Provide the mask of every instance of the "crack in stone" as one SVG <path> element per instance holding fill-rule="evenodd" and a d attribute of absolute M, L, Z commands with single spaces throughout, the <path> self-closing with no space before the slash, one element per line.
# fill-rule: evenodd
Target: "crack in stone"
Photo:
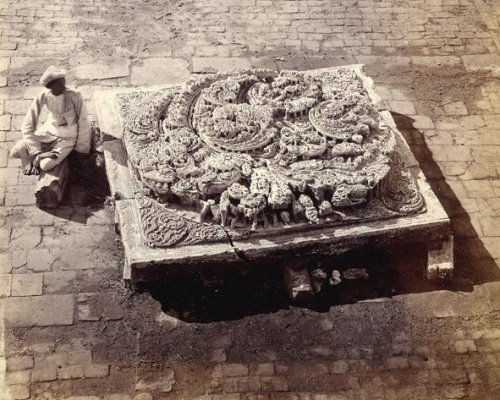
<path fill-rule="evenodd" d="M 216 224 L 220 226 L 225 233 L 228 239 L 230 245 L 233 249 L 236 255 L 244 262 L 250 264 L 250 261 L 246 256 L 244 252 L 234 245 L 233 239 L 231 237 L 230 233 L 226 230 L 225 226 L 220 225 L 222 224 Z"/>

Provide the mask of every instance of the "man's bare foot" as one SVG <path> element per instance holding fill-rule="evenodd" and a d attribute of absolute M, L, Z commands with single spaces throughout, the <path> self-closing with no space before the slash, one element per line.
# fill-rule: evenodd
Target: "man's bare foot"
<path fill-rule="evenodd" d="M 33 173 L 33 168 L 34 168 L 32 163 L 29 163 L 29 164 L 23 167 L 23 174 L 26 175 L 32 175 Z"/>
<path fill-rule="evenodd" d="M 38 166 L 33 166 L 32 168 L 32 172 L 30 172 L 34 175 L 40 175 L 40 167 Z"/>
<path fill-rule="evenodd" d="M 29 163 L 29 164 L 23 167 L 23 174 L 26 175 L 40 175 L 40 169 L 39 164 L 35 163 Z"/>

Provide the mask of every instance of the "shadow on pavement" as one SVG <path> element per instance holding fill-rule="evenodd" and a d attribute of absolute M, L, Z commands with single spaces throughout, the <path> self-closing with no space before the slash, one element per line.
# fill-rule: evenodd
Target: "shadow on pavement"
<path fill-rule="evenodd" d="M 412 119 L 395 113 L 394 119 L 409 144 L 431 186 L 451 219 L 455 240 L 455 278 L 450 282 L 430 282 L 425 277 L 427 254 L 425 246 L 410 245 L 406 248 L 378 249 L 347 253 L 342 256 L 325 258 L 325 262 L 330 264 L 340 271 L 349 268 L 366 268 L 370 277 L 365 280 L 342 281 L 338 286 L 324 285 L 322 291 L 309 303 L 303 306 L 319 312 L 327 312 L 332 306 L 380 299 L 399 294 L 426 292 L 438 290 L 472 291 L 475 284 L 498 280 L 500 275 L 494 261 L 482 244 L 459 200 L 448 185 L 438 165 L 433 161 L 431 152 L 425 144 L 423 134 L 414 128 Z M 162 311 L 187 322 L 206 322 L 238 319 L 249 315 L 271 313 L 292 306 L 285 289 L 281 266 L 286 262 L 270 261 L 266 263 L 243 265 L 239 268 L 209 267 L 203 269 L 178 272 L 159 282 L 144 284 L 138 289 L 148 292 L 162 304 Z"/>
<path fill-rule="evenodd" d="M 423 133 L 413 127 L 414 120 L 401 114 L 393 113 L 393 117 L 399 129 L 403 134 L 418 162 L 432 189 L 450 218 L 454 240 L 454 279 L 445 288 L 452 290 L 472 290 L 472 286 L 487 282 L 500 280 L 500 271 L 494 260 L 484 246 L 471 222 L 470 217 L 447 182 L 438 164 L 433 160 L 431 152 L 425 142 Z"/>
<path fill-rule="evenodd" d="M 69 166 L 69 173 L 65 191 L 61 202 L 57 208 L 53 208 L 41 209 L 46 213 L 84 225 L 92 214 L 92 210 L 97 210 L 102 209 L 108 196 L 110 195 L 110 191 L 105 172 L 104 165 L 101 154 L 92 150 L 90 154 L 81 154 L 73 152 L 68 156 Z"/>

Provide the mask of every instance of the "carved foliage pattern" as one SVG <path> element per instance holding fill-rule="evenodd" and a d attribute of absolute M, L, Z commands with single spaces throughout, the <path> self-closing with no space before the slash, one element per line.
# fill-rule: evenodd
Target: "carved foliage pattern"
<path fill-rule="evenodd" d="M 145 238 L 150 245 L 164 246 L 222 239 L 227 235 L 221 226 L 184 219 L 157 202 L 173 202 L 189 208 L 202 208 L 201 219 L 211 220 L 223 226 L 230 225 L 232 229 L 260 229 L 272 221 L 274 228 L 291 224 L 317 223 L 329 215 L 345 215 L 351 211 L 372 218 L 371 210 L 377 208 L 380 218 L 417 212 L 423 209 L 423 200 L 413 179 L 398 162 L 395 156 L 395 136 L 371 103 L 361 80 L 351 68 L 325 72 L 308 72 L 252 70 L 193 77 L 181 87 L 152 92 L 134 92 L 119 97 L 119 109 L 125 131 L 124 138 L 129 157 L 138 178 L 150 192 L 138 200 Z"/>

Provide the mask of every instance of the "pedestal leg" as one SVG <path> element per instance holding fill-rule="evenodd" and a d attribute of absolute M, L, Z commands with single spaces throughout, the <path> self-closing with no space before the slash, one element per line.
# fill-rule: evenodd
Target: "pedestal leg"
<path fill-rule="evenodd" d="M 39 208 L 56 208 L 62 199 L 67 181 L 68 175 L 68 160 L 66 159 L 49 171 L 42 171 L 38 182 L 37 183 L 35 192 L 36 204 Z"/>
<path fill-rule="evenodd" d="M 442 243 L 440 248 L 436 249 L 428 249 L 427 274 L 427 278 L 430 280 L 451 280 L 453 273 L 453 236 L 450 236 L 449 240 Z"/>
<path fill-rule="evenodd" d="M 310 277 L 307 268 L 295 265 L 286 265 L 283 271 L 284 273 L 285 283 L 288 293 L 290 300 L 295 303 L 303 303 L 308 301 L 312 298 L 314 293 L 313 290 Z"/>

